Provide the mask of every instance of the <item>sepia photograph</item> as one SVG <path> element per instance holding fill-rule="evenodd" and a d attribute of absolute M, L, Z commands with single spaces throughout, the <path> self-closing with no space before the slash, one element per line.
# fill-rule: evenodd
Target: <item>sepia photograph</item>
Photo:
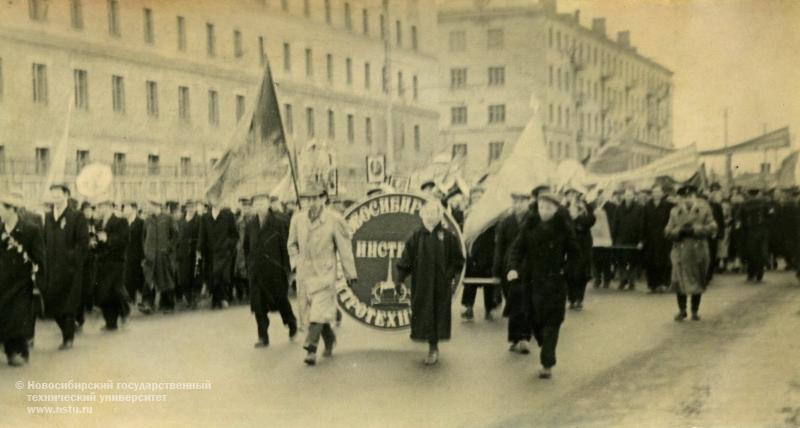
<path fill-rule="evenodd" d="M 3 0 L 0 4 L 0 346 L 0 428 L 56 427 L 741 428 L 800 428 L 800 180 L 800 0 Z"/>

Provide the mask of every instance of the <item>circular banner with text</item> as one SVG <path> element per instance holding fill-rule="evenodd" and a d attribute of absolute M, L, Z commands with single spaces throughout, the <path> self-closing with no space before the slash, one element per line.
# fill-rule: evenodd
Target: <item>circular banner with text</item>
<path fill-rule="evenodd" d="M 423 224 L 418 212 L 427 200 L 417 195 L 400 193 L 378 195 L 355 204 L 346 212 L 345 217 L 353 233 L 352 246 L 358 278 L 357 284 L 349 288 L 341 282 L 338 287 L 337 300 L 341 309 L 360 322 L 374 328 L 391 331 L 410 328 L 410 277 L 398 288 L 396 284 L 396 263 L 401 256 L 407 240 Z M 442 225 L 457 236 L 462 248 L 462 254 L 466 254 L 461 235 L 456 222 L 446 212 Z"/>

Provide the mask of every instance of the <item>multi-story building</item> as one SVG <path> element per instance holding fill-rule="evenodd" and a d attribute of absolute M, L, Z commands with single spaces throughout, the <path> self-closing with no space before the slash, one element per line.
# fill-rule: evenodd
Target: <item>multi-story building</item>
<path fill-rule="evenodd" d="M 28 194 L 39 192 L 68 124 L 68 181 L 87 163 L 97 161 L 113 165 L 116 198 L 136 198 L 153 195 L 178 198 L 201 196 L 208 168 L 219 158 L 249 104 L 254 102 L 267 60 L 271 67 L 289 145 L 301 148 L 311 139 L 326 140 L 335 150 L 340 184 L 357 198 L 365 186 L 365 155 L 386 153 L 395 171 L 411 171 L 427 161 L 439 138 L 437 106 L 431 92 L 421 89 L 434 84 L 435 53 L 428 42 L 435 38 L 435 12 L 418 5 L 418 0 L 348 0 L 239 0 L 224 2 L 177 0 L 10 0 L 0 7 L 0 184 L 23 187 Z M 389 57 L 388 73 L 383 71 Z"/>
<path fill-rule="evenodd" d="M 581 25 L 579 11 L 569 14 L 557 13 L 555 0 L 508 0 L 497 2 L 453 1 L 444 3 L 438 10 L 441 69 L 439 76 L 441 127 L 444 143 L 450 145 L 454 156 L 465 156 L 467 173 L 473 176 L 481 173 L 502 157 L 504 149 L 515 143 L 522 130 L 536 111 L 540 116 L 549 155 L 554 160 L 586 158 L 610 141 L 623 140 L 631 146 L 628 167 L 643 165 L 672 149 L 672 71 L 643 56 L 632 46 L 629 31 L 619 32 L 615 41 L 607 37 L 604 18 L 593 18 L 591 29 Z"/>

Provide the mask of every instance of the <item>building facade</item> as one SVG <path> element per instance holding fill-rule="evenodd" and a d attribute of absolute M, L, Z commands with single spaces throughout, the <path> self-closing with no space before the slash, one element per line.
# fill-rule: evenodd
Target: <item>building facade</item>
<path fill-rule="evenodd" d="M 467 174 L 473 177 L 482 173 L 498 161 L 516 140 L 532 115 L 539 113 L 549 156 L 554 160 L 573 159 L 584 160 L 608 142 L 625 141 L 633 147 L 628 167 L 642 166 L 672 149 L 672 71 L 641 55 L 631 44 L 629 31 L 619 32 L 616 39 L 607 37 L 604 18 L 595 18 L 590 29 L 581 25 L 579 11 L 572 14 L 558 14 L 555 0 L 511 0 L 502 2 L 447 2 L 438 11 L 441 68 L 439 73 L 440 123 L 444 143 L 450 146 L 454 156 L 464 156 Z"/>
<path fill-rule="evenodd" d="M 410 171 L 427 162 L 439 139 L 436 101 L 424 87 L 434 84 L 435 50 L 426 48 L 435 35 L 436 13 L 420 6 L 416 0 L 383 2 L 376 0 L 238 0 L 226 2 L 176 0 L 167 2 L 151 0 L 11 0 L 0 5 L 0 160 L 0 182 L 7 186 L 23 187 L 26 194 L 39 193 L 64 135 L 68 135 L 66 179 L 71 180 L 84 164 L 97 161 L 112 165 L 115 195 L 119 199 L 153 196 L 178 199 L 203 196 L 209 168 L 219 158 L 246 110 L 251 112 L 265 65 L 269 62 L 276 86 L 289 147 L 301 149 L 310 140 L 325 140 L 335 150 L 340 187 L 358 197 L 364 189 L 366 155 L 386 154 L 394 171 Z"/>

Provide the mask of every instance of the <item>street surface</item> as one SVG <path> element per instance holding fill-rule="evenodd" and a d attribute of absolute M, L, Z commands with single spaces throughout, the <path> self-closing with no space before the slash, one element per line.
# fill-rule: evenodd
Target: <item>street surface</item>
<path fill-rule="evenodd" d="M 387 333 L 369 329 L 346 317 L 337 332 L 338 344 L 333 359 L 319 358 L 316 368 L 303 365 L 302 338 L 291 344 L 277 314 L 272 317 L 270 348 L 253 349 L 257 329 L 246 305 L 221 311 L 184 312 L 171 315 L 135 316 L 121 332 L 103 334 L 99 314 L 91 317 L 71 352 L 56 352 L 61 337 L 54 322 L 39 322 L 31 364 L 21 369 L 0 366 L 0 427 L 141 427 L 160 426 L 247 427 L 338 426 L 425 427 L 800 427 L 800 335 L 796 334 L 800 315 L 800 286 L 791 273 L 770 272 L 761 286 L 746 283 L 743 275 L 718 275 L 703 298 L 700 322 L 673 322 L 676 309 L 674 294 L 652 295 L 642 291 L 589 290 L 583 312 L 569 312 L 561 334 L 553 380 L 537 379 L 538 349 L 528 357 L 510 353 L 505 340 L 506 320 L 484 321 L 481 296 L 476 307 L 476 322 L 463 324 L 458 318 L 461 307 L 455 303 L 453 340 L 442 345 L 440 363 L 432 368 L 422 365 L 427 345 L 411 343 L 406 333 Z M 17 389 L 15 382 L 208 382 L 210 389 L 151 391 L 109 390 L 99 394 L 163 394 L 164 402 L 33 403 L 25 397 L 32 394 L 85 394 L 91 391 L 58 391 Z M 92 414 L 30 415 L 28 406 L 92 406 Z"/>

